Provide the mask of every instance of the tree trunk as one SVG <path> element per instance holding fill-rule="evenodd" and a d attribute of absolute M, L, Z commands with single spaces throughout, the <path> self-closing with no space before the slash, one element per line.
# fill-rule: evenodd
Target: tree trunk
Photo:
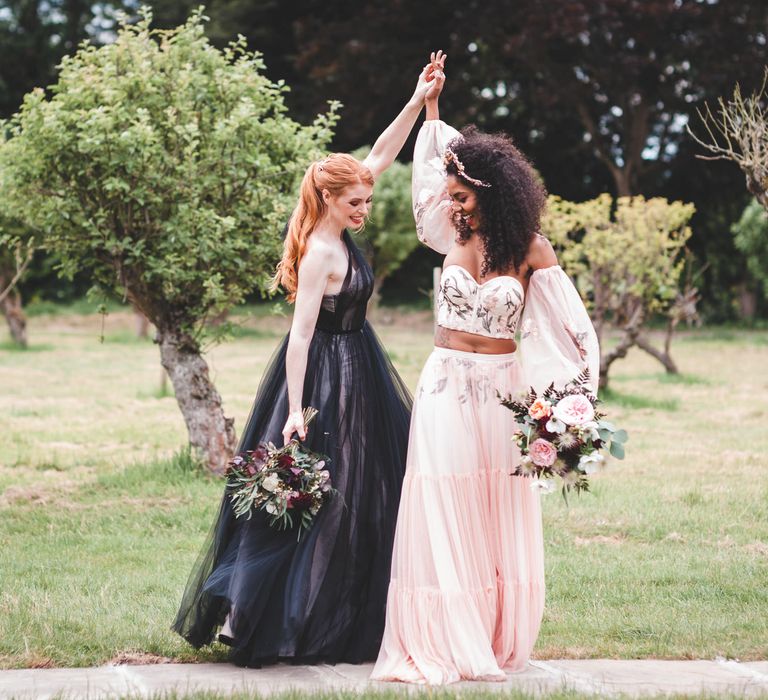
<path fill-rule="evenodd" d="M 150 323 L 146 316 L 142 312 L 136 308 L 134 308 L 134 313 L 136 332 L 138 338 L 147 339 L 149 334 L 149 327 Z"/>
<path fill-rule="evenodd" d="M 610 145 L 604 142 L 604 135 L 583 100 L 577 100 L 576 105 L 576 110 L 584 127 L 592 138 L 592 143 L 598 157 L 608 169 L 615 183 L 617 197 L 633 195 L 632 179 L 631 175 L 633 163 L 631 159 L 631 155 L 627 152 L 624 165 L 618 165 L 613 155 Z M 634 138 L 642 138 L 643 134 L 636 134 Z M 647 123 L 644 129 L 647 133 Z"/>
<path fill-rule="evenodd" d="M 658 360 L 664 367 L 668 374 L 680 374 L 677 366 L 671 355 L 671 344 L 677 325 L 684 320 L 689 324 L 700 324 L 700 319 L 696 308 L 699 298 L 698 289 L 692 286 L 690 280 L 686 283 L 684 291 L 678 293 L 674 303 L 668 313 L 668 322 L 662 351 L 653 346 L 645 336 L 639 336 L 637 340 L 637 346 Z"/>
<path fill-rule="evenodd" d="M 211 317 L 208 322 L 209 325 L 216 327 L 223 325 L 228 319 L 230 311 L 224 310 L 215 316 Z"/>
<path fill-rule="evenodd" d="M 9 291 L 0 302 L 0 309 L 7 321 L 12 339 L 21 347 L 26 348 L 28 344 L 26 325 L 26 317 L 23 310 L 21 294 L 15 289 Z M 0 279 L 0 288 L 3 288 L 2 279 Z"/>
<path fill-rule="evenodd" d="M 380 277 L 374 276 L 373 290 L 367 306 L 367 311 L 370 318 L 378 325 L 391 325 L 393 322 L 393 314 L 384 310 L 380 305 L 381 299 L 381 288 L 386 277 Z"/>
<path fill-rule="evenodd" d="M 746 179 L 746 185 L 749 192 L 754 195 L 763 208 L 768 212 L 768 190 L 765 185 L 768 185 L 758 172 L 744 166 L 737 160 L 742 169 Z"/>
<path fill-rule="evenodd" d="M 644 318 L 643 308 L 640 304 L 633 314 L 630 320 L 622 329 L 624 334 L 618 345 L 608 353 L 601 356 L 600 367 L 600 375 L 598 388 L 603 390 L 608 388 L 608 376 L 611 365 L 617 360 L 626 357 L 630 348 L 637 343 L 637 340 L 641 330 Z"/>
<path fill-rule="evenodd" d="M 757 308 L 757 295 L 753 289 L 752 291 L 746 283 L 741 283 L 738 288 L 738 301 L 740 318 L 744 320 L 754 320 Z"/>
<path fill-rule="evenodd" d="M 237 445 L 233 419 L 225 417 L 220 396 L 210 379 L 208 366 L 201 354 L 197 342 L 186 334 L 176 330 L 158 331 L 157 341 L 160 345 L 161 361 L 173 385 L 176 399 L 187 426 L 190 444 L 203 456 L 209 469 L 214 473 L 222 474 Z"/>
<path fill-rule="evenodd" d="M 604 328 L 606 323 L 607 312 L 609 304 L 610 291 L 603 282 L 602 268 L 596 265 L 592 272 L 593 300 L 593 309 L 591 317 L 599 345 L 602 345 Z"/>
<path fill-rule="evenodd" d="M 616 193 L 617 197 L 628 197 L 632 195 L 631 176 L 627 166 L 621 167 L 617 166 L 609 169 L 614 180 L 616 188 Z"/>
<path fill-rule="evenodd" d="M 375 275 L 374 276 L 373 289 L 368 305 L 368 310 L 373 311 L 379 307 L 381 299 L 381 289 L 385 278 Z"/>
<path fill-rule="evenodd" d="M 648 339 L 643 336 L 639 336 L 636 341 L 636 345 L 659 361 L 664 367 L 668 374 L 678 374 L 679 371 L 670 353 L 670 345 L 673 328 L 668 330 L 667 337 L 664 350 L 660 350 L 652 345 Z"/>

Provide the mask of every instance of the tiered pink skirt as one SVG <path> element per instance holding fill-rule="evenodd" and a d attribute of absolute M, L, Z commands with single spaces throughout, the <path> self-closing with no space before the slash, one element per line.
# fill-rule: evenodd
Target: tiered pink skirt
<path fill-rule="evenodd" d="M 422 372 L 413 407 L 406 472 L 397 523 L 384 636 L 379 656 L 371 677 L 376 680 L 442 684 L 464 679 L 505 680 L 504 670 L 516 671 L 524 669 L 539 631 L 544 601 L 543 544 L 539 495 L 530 489 L 530 479 L 510 476 L 520 457 L 511 439 L 515 426 L 512 413 L 500 405 L 496 390 L 504 395 L 525 389 L 514 355 L 487 355 L 435 348 Z"/>

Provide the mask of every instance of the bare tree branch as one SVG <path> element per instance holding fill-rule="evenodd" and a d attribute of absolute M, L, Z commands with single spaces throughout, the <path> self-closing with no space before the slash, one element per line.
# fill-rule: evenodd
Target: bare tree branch
<path fill-rule="evenodd" d="M 706 160 L 730 160 L 736 163 L 745 175 L 747 188 L 768 212 L 768 106 L 766 102 L 768 82 L 768 68 L 766 68 L 762 84 L 759 90 L 745 98 L 742 94 L 740 84 L 736 85 L 732 98 L 727 102 L 722 98 L 718 99 L 717 115 L 713 114 L 709 106 L 697 112 L 707 134 L 705 138 L 698 137 L 688 125 L 686 128 L 691 137 L 714 156 L 697 156 Z"/>
<path fill-rule="evenodd" d="M 18 246 L 15 252 L 15 265 L 16 269 L 14 275 L 4 289 L 0 289 L 0 302 L 1 304 L 12 291 L 30 264 L 36 249 L 33 245 L 28 245 L 25 256 L 21 252 L 21 246 Z"/>

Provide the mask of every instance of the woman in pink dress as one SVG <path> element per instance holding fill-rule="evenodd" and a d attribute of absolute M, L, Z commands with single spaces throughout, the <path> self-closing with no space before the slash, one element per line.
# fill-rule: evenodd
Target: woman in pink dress
<path fill-rule="evenodd" d="M 437 81 L 427 97 L 427 117 L 416 142 L 413 175 L 413 204 L 419 240 L 446 256 L 437 299 L 436 345 L 421 374 L 413 408 L 405 478 L 398 515 L 384 637 L 372 679 L 440 684 L 466 679 L 505 680 L 505 672 L 524 669 L 538 635 L 544 604 L 543 538 L 539 496 L 531 479 L 511 475 L 521 458 L 511 438 L 515 430 L 513 414 L 499 403 L 498 396 L 569 381 L 586 366 L 596 380 L 600 353 L 592 324 L 577 291 L 559 266 L 551 244 L 537 233 L 547 194 L 532 166 L 505 136 L 484 134 L 469 126 L 461 134 L 439 120 L 437 100 L 444 80 L 441 71 L 445 57 L 435 56 Z M 514 339 L 519 326 L 520 348 Z"/>

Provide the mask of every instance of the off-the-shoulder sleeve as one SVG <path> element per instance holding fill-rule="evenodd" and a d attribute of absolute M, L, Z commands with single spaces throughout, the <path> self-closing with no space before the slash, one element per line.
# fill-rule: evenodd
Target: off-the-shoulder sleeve
<path fill-rule="evenodd" d="M 446 190 L 446 177 L 443 156 L 448 143 L 460 133 L 440 120 L 429 120 L 424 122 L 419 132 L 414 150 L 412 188 L 412 201 L 418 239 L 428 246 L 445 255 L 453 245 L 456 233 L 450 218 L 451 203 Z"/>
<path fill-rule="evenodd" d="M 600 352 L 596 333 L 583 302 L 571 280 L 559 265 L 534 271 L 529 281 L 521 323 L 520 358 L 526 385 L 532 386 L 538 391 L 542 391 L 552 382 L 559 387 L 576 378 L 585 367 L 589 369 L 592 387 L 597 390 L 599 378 Z"/>

